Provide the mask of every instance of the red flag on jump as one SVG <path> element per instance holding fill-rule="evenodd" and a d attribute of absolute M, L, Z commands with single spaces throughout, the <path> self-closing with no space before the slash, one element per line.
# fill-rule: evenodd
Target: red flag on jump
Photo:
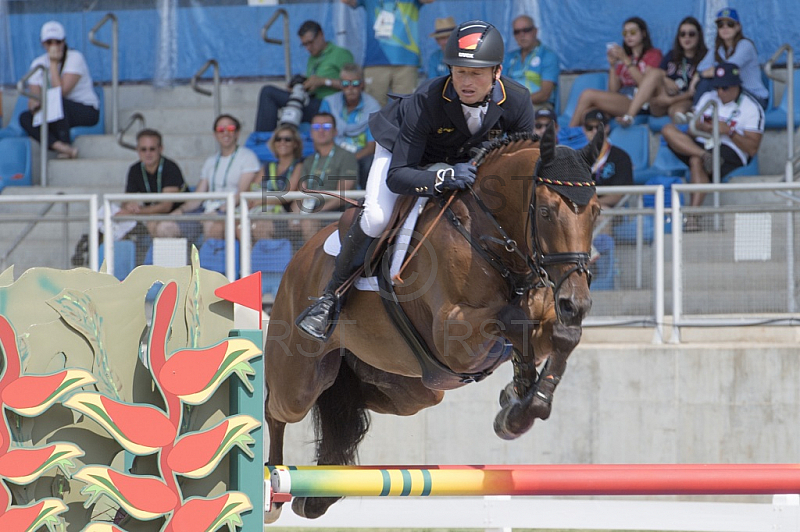
<path fill-rule="evenodd" d="M 220 287 L 215 290 L 215 295 L 221 298 L 254 310 L 260 312 L 262 311 L 262 304 L 261 271 L 258 271 L 248 276 Z"/>

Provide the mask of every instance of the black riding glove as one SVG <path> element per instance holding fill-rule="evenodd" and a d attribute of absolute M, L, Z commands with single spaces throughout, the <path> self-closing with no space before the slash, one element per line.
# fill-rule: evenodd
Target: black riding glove
<path fill-rule="evenodd" d="M 449 170 L 440 170 L 437 174 L 437 180 L 435 190 L 440 193 L 449 190 L 463 190 L 475 182 L 477 170 L 477 166 L 467 163 L 458 163 L 452 168 L 452 172 Z"/>

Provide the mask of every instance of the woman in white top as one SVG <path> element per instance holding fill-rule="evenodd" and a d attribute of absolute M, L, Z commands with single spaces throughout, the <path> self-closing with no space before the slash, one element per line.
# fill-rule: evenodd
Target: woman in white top
<path fill-rule="evenodd" d="M 43 48 L 48 52 L 34 59 L 31 68 L 43 65 L 49 76 L 49 88 L 60 88 L 62 98 L 63 118 L 49 123 L 47 144 L 50 149 L 57 151 L 60 158 L 76 158 L 79 150 L 70 144 L 70 128 L 77 126 L 93 126 L 99 121 L 99 101 L 84 56 L 78 51 L 69 49 L 65 40 L 65 31 L 63 26 L 55 21 L 49 21 L 42 26 L 40 37 Z M 40 142 L 40 125 L 33 126 L 33 117 L 40 107 L 40 101 L 32 98 L 28 102 L 29 110 L 20 115 L 20 126 L 33 138 Z M 28 80 L 30 93 L 40 96 L 43 83 L 42 72 L 38 71 Z"/>
<path fill-rule="evenodd" d="M 220 151 L 206 159 L 201 171 L 201 179 L 196 188 L 196 192 L 234 192 L 237 206 L 239 199 L 239 193 L 248 191 L 252 182 L 261 169 L 261 165 L 255 153 L 247 147 L 239 146 L 240 121 L 230 115 L 222 114 L 215 120 L 213 129 Z M 203 224 L 205 238 L 224 238 L 224 222 L 210 221 Z M 226 209 L 225 200 L 208 200 L 203 202 L 201 212 L 210 213 L 224 213 Z M 199 202 L 184 205 L 183 211 L 198 210 Z"/>

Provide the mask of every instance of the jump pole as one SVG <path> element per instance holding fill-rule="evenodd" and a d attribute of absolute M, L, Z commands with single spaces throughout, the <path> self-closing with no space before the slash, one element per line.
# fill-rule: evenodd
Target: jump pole
<path fill-rule="evenodd" d="M 584 464 L 580 465 L 486 465 L 464 466 L 425 466 L 400 468 L 321 466 L 286 466 L 268 467 L 275 502 L 293 497 L 313 497 L 478 496 L 501 495 L 525 496 L 546 495 L 695 495 L 800 494 L 800 464 Z"/>

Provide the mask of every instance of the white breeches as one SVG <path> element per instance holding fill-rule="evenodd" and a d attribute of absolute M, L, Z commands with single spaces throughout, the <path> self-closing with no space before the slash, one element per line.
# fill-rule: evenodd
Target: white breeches
<path fill-rule="evenodd" d="M 379 237 L 388 224 L 397 199 L 399 195 L 390 191 L 387 185 L 387 176 L 393 154 L 377 142 L 373 160 L 367 180 L 363 212 L 361 216 L 361 227 L 365 234 L 374 238 Z"/>

